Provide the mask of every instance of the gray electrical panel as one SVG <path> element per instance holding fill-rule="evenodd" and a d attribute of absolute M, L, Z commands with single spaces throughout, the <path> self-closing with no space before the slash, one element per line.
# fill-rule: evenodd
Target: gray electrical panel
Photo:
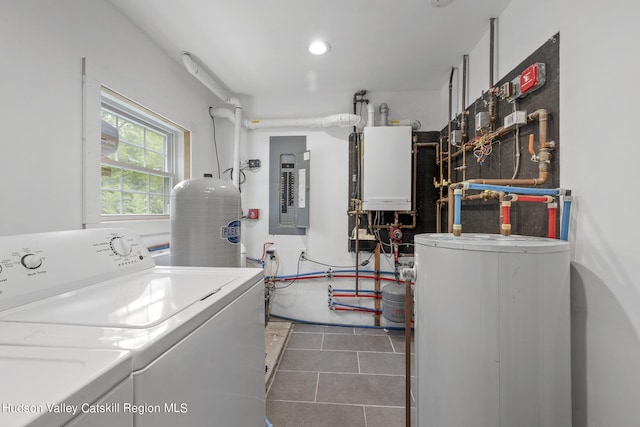
<path fill-rule="evenodd" d="M 306 136 L 275 136 L 270 138 L 269 205 L 269 234 L 304 235 L 309 225 L 309 177 L 310 153 L 306 149 Z"/>

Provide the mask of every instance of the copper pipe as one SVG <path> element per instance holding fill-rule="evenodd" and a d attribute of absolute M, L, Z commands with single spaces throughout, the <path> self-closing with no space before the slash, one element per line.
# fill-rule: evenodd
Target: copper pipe
<path fill-rule="evenodd" d="M 380 269 L 380 243 L 376 242 L 374 264 L 375 274 L 374 289 L 376 292 L 380 292 L 380 279 L 379 281 L 380 275 L 379 273 Z M 381 299 L 376 297 L 375 301 L 375 305 L 376 313 L 374 317 L 374 322 L 375 326 L 380 326 L 380 321 Z"/>
<path fill-rule="evenodd" d="M 451 157 L 452 146 L 451 142 L 452 134 L 452 91 L 453 85 L 452 85 L 455 68 L 452 67 L 449 82 L 449 95 L 448 128 L 447 151 L 448 155 L 447 168 L 448 177 L 447 181 L 447 185 L 451 183 L 451 176 L 452 172 Z M 450 203 L 448 206 L 448 217 L 453 218 L 453 212 Z M 442 174 L 441 175 L 441 179 L 440 186 L 444 185 Z M 449 223 L 449 228 L 452 228 L 451 221 Z M 449 197 L 453 197 L 451 194 Z M 441 163 L 442 166 L 442 160 Z"/>
<path fill-rule="evenodd" d="M 356 209 L 355 222 L 355 235 L 356 233 L 355 240 L 355 293 L 357 297 L 359 294 L 359 282 L 358 278 L 359 274 L 359 228 L 360 216 L 359 205 Z"/>
<path fill-rule="evenodd" d="M 545 184 L 548 178 L 548 165 L 550 161 L 550 151 L 555 145 L 548 141 L 547 133 L 548 129 L 548 112 L 544 109 L 539 109 L 528 115 L 528 121 L 538 120 L 539 124 L 539 153 L 537 157 L 539 165 L 539 175 L 537 178 L 523 179 L 477 179 L 467 180 L 467 182 L 494 185 L 536 186 Z M 506 132 L 500 129 L 493 134 L 498 136 Z"/>
<path fill-rule="evenodd" d="M 412 308 L 411 281 L 405 278 L 405 415 L 406 427 L 411 427 L 411 340 L 412 332 L 411 325 L 413 309 Z"/>
<path fill-rule="evenodd" d="M 442 135 L 439 140 L 440 146 L 438 155 L 440 174 L 440 179 L 438 187 L 439 187 L 439 199 L 443 199 L 443 187 L 442 183 L 443 179 L 443 151 L 442 147 L 443 143 Z M 441 231 L 441 214 L 442 204 L 438 203 L 436 205 L 436 216 L 437 220 L 436 229 L 439 234 Z"/>
<path fill-rule="evenodd" d="M 467 86 L 466 86 L 468 62 L 468 55 L 463 55 L 463 66 L 462 89 L 462 95 L 461 118 L 461 122 L 460 126 L 461 130 L 461 143 L 463 150 L 466 142 L 466 98 Z M 462 181 L 466 180 L 466 155 L 463 155 L 463 168 L 462 170 L 463 174 Z"/>
<path fill-rule="evenodd" d="M 495 41 L 495 18 L 490 18 L 490 41 L 489 64 L 489 102 L 488 106 L 490 119 L 490 131 L 493 132 L 495 125 L 495 113 L 494 84 Z"/>

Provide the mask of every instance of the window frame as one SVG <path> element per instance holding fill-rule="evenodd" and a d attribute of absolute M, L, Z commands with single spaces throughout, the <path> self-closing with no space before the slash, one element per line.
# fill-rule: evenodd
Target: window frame
<path fill-rule="evenodd" d="M 174 142 L 174 153 L 176 178 L 172 185 L 190 177 L 191 165 L 191 131 L 182 125 L 114 90 L 109 83 L 115 77 L 94 61 L 83 57 L 82 62 L 82 173 L 83 177 L 82 194 L 82 228 L 130 228 L 154 241 L 166 241 L 170 227 L 170 217 L 159 218 L 155 215 L 124 215 L 119 218 L 104 218 L 101 214 L 101 163 L 102 159 L 101 144 L 101 116 L 102 98 L 105 93 L 119 104 L 136 106 L 152 119 L 159 119 L 169 124 L 177 130 L 177 138 Z"/>
<path fill-rule="evenodd" d="M 144 166 L 140 166 L 112 159 L 105 156 L 101 156 L 100 168 L 107 166 L 165 177 L 169 178 L 171 187 L 179 182 L 178 169 L 178 159 L 176 146 L 180 137 L 180 130 L 172 126 L 163 119 L 162 120 L 152 116 L 140 107 L 135 108 L 129 103 L 124 103 L 109 90 L 103 87 L 101 97 L 100 116 L 104 109 L 135 124 L 167 136 L 165 160 L 168 171 L 162 171 Z M 164 202 L 167 211 L 161 214 L 126 214 L 122 213 L 116 214 L 104 214 L 100 205 L 100 215 L 103 221 L 151 220 L 169 218 L 169 199 Z M 166 199 L 170 198 L 170 190 L 163 195 Z M 141 194 L 149 195 L 150 191 Z M 120 193 L 125 193 L 121 188 Z M 102 192 L 102 184 L 99 191 Z"/>

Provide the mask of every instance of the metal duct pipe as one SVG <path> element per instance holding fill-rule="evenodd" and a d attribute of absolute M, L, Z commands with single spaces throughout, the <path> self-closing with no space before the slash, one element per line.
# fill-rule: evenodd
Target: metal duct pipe
<path fill-rule="evenodd" d="M 366 125 L 367 127 L 371 127 L 375 126 L 375 108 L 373 104 L 369 103 L 367 105 L 367 117 L 368 117 Z"/>
<path fill-rule="evenodd" d="M 413 131 L 419 130 L 421 127 L 421 122 L 417 120 L 403 119 L 390 119 L 388 122 L 388 126 L 411 126 Z"/>
<path fill-rule="evenodd" d="M 379 108 L 379 111 L 381 116 L 380 121 L 380 125 L 383 126 L 387 126 L 388 124 L 388 115 L 389 109 L 387 104 L 386 103 L 382 103 Z"/>

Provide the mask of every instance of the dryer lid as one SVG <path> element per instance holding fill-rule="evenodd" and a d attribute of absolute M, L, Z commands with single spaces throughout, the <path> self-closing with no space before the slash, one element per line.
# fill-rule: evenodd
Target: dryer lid
<path fill-rule="evenodd" d="M 0 317 L 1 321 L 57 324 L 122 328 L 148 328 L 159 324 L 188 307 L 216 293 L 224 286 L 240 277 L 240 274 L 228 271 L 211 272 L 206 269 L 156 268 L 120 277 L 53 297 L 8 310 Z"/>
<path fill-rule="evenodd" d="M 81 405 L 93 403 L 131 374 L 131 353 L 126 351 L 104 350 L 94 350 L 71 348 L 12 346 L 3 345 L 0 349 L 0 376 L 2 380 L 0 388 L 0 401 L 3 405 L 2 418 L 2 425 L 62 425 L 81 413 Z"/>

